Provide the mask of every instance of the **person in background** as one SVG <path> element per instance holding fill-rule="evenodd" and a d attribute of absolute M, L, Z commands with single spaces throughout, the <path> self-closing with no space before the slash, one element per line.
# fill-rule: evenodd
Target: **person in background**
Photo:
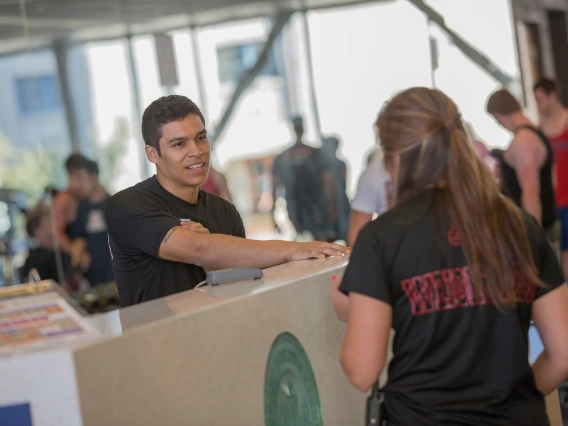
<path fill-rule="evenodd" d="M 296 117 L 291 120 L 296 138 L 293 146 L 287 149 L 276 157 L 273 164 L 273 198 L 275 205 L 280 189 L 284 191 L 285 198 L 287 205 L 288 215 L 298 234 L 308 231 L 317 239 L 327 240 L 328 228 L 327 216 L 328 207 L 326 194 L 333 192 L 332 186 L 333 178 L 323 176 L 327 172 L 319 150 L 305 144 L 303 140 L 304 131 L 303 118 Z M 329 186 L 324 188 L 324 182 Z"/>
<path fill-rule="evenodd" d="M 366 159 L 366 167 L 370 167 L 369 166 L 374 158 L 378 155 L 382 155 L 382 152 L 380 148 L 376 147 L 373 149 L 367 154 Z"/>
<path fill-rule="evenodd" d="M 84 263 L 88 264 L 88 269 L 84 274 L 89 281 L 90 286 L 95 286 L 113 281 L 114 279 L 108 242 L 107 227 L 104 214 L 106 205 L 110 196 L 99 180 L 99 170 L 96 162 L 88 159 L 87 168 L 90 192 L 79 203 L 75 220 L 69 227 L 71 234 L 76 237 L 72 244 L 74 247 L 73 256 L 79 259 L 88 259 Z"/>
<path fill-rule="evenodd" d="M 34 267 L 42 280 L 53 280 L 62 285 L 58 272 L 56 254 L 54 244 L 53 228 L 51 221 L 50 210 L 48 206 L 41 204 L 28 213 L 27 217 L 26 230 L 29 236 L 34 239 L 34 247 L 30 249 L 25 263 L 20 272 L 24 282 L 28 282 L 28 276 Z M 68 257 L 64 253 L 61 258 L 63 271 L 67 268 L 69 261 Z"/>
<path fill-rule="evenodd" d="M 85 288 L 86 284 L 83 275 L 90 265 L 90 257 L 84 254 L 82 241 L 78 240 L 77 228 L 70 226 L 75 222 L 80 201 L 88 195 L 92 189 L 88 170 L 90 161 L 82 155 L 74 153 L 70 155 L 65 163 L 69 181 L 67 189 L 56 194 L 51 204 L 56 239 L 60 251 L 70 258 L 69 273 L 66 278 L 66 285 L 70 291 Z"/>
<path fill-rule="evenodd" d="M 67 159 L 65 165 L 68 175 L 69 183 L 67 189 L 58 193 L 55 196 L 52 203 L 52 213 L 55 224 L 56 235 L 55 236 L 58 240 L 60 249 L 68 255 L 72 255 L 73 247 L 72 242 L 77 236 L 69 226 L 76 220 L 79 202 L 91 192 L 91 181 L 88 170 L 89 168 L 89 160 L 81 154 L 72 154 Z"/>
<path fill-rule="evenodd" d="M 489 152 L 494 160 L 494 176 L 496 181 L 503 190 L 503 180 L 501 174 L 501 164 L 504 162 L 503 157 L 505 150 L 498 148 L 494 148 Z"/>
<path fill-rule="evenodd" d="M 328 216 L 329 229 L 333 235 L 334 240 L 346 241 L 347 237 L 347 231 L 349 220 L 349 200 L 347 196 L 347 168 L 346 163 L 337 157 L 337 153 L 339 146 L 339 139 L 335 136 L 331 136 L 322 139 L 321 153 L 327 172 L 323 174 L 325 180 L 329 178 L 330 182 L 324 182 L 324 188 L 329 189 L 327 196 L 329 205 Z"/>
<path fill-rule="evenodd" d="M 157 174 L 143 182 L 119 192 L 109 199 L 105 213 L 114 274 L 122 305 L 127 306 L 192 289 L 205 280 L 206 272 L 243 266 L 265 268 L 291 261 L 349 254 L 349 248 L 335 244 L 320 242 L 300 243 L 284 241 L 258 241 L 246 239 L 245 229 L 238 210 L 228 201 L 199 189 L 207 177 L 210 159 L 210 145 L 203 115 L 196 104 L 184 96 L 172 95 L 157 99 L 145 109 L 142 120 L 142 131 L 147 159 L 156 166 Z"/>
<path fill-rule="evenodd" d="M 493 116 L 501 126 L 513 133 L 513 140 L 503 155 L 500 172 L 505 193 L 512 198 L 514 202 L 535 218 L 547 232 L 551 242 L 556 243 L 560 240 L 560 226 L 557 213 L 553 185 L 553 171 L 554 155 L 550 144 L 546 136 L 534 126 L 530 120 L 524 115 L 520 103 L 506 90 L 502 89 L 492 94 L 487 103 L 487 112 Z"/>
<path fill-rule="evenodd" d="M 225 177 L 222 173 L 211 167 L 208 176 L 206 180 L 199 188 L 209 193 L 220 197 L 225 199 L 230 202 L 232 202 L 232 198 L 228 186 L 227 181 Z"/>
<path fill-rule="evenodd" d="M 560 240 L 562 262 L 565 274 L 568 274 L 568 110 L 560 101 L 561 93 L 557 83 L 552 80 L 547 79 L 543 79 L 536 83 L 533 89 L 540 117 L 539 127 L 548 138 L 554 152 L 555 160 L 555 196 L 558 209 L 558 214 L 561 224 L 562 232 Z"/>
<path fill-rule="evenodd" d="M 383 108 L 377 120 L 378 138 L 385 153 L 394 157 L 394 207 L 361 230 L 340 286 L 333 289 L 332 300 L 338 318 L 348 323 L 339 358 L 347 377 L 358 390 L 365 392 L 376 382 L 386 363 L 390 329 L 396 332 L 386 386 L 382 389 L 387 425 L 455 425 L 522 426 L 548 425 L 544 397 L 558 387 L 568 376 L 568 292 L 559 263 L 544 231 L 534 219 L 501 194 L 497 185 L 467 139 L 457 106 L 443 92 L 426 88 L 411 88 L 397 95 Z M 532 318 L 544 342 L 544 351 L 533 365 L 529 366 L 528 331 Z"/>
<path fill-rule="evenodd" d="M 351 211 L 347 241 L 348 246 L 352 247 L 355 243 L 357 237 L 361 228 L 371 221 L 374 215 L 379 215 L 388 210 L 392 191 L 392 186 L 391 179 L 386 164 L 389 164 L 389 170 L 392 165 L 388 158 L 385 164 L 385 158 L 382 152 L 374 154 L 367 168 L 362 174 L 359 180 L 355 197 L 351 203 Z"/>

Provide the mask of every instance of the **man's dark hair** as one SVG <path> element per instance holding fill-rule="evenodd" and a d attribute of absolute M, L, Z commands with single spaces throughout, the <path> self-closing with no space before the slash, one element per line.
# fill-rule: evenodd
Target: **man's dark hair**
<path fill-rule="evenodd" d="M 339 147 L 339 138 L 335 136 L 329 136 L 323 138 L 323 144 L 328 146 L 333 152 L 337 151 Z"/>
<path fill-rule="evenodd" d="M 300 116 L 296 116 L 291 118 L 291 122 L 295 133 L 302 132 L 304 131 L 304 122 L 302 117 Z"/>
<path fill-rule="evenodd" d="M 205 126 L 205 120 L 198 106 L 187 97 L 179 95 L 171 95 L 162 97 L 152 102 L 146 109 L 143 114 L 142 121 L 142 134 L 145 144 L 154 147 L 161 157 L 159 142 L 162 136 L 162 126 L 171 122 L 182 120 L 190 115 L 197 115 Z"/>
<path fill-rule="evenodd" d="M 67 159 L 65 163 L 65 167 L 68 171 L 89 170 L 89 162 L 91 161 L 84 156 L 80 154 L 75 153 L 70 155 Z"/>
<path fill-rule="evenodd" d="M 507 90 L 503 89 L 497 91 L 491 95 L 487 103 L 486 109 L 488 113 L 494 115 L 494 113 L 506 114 L 511 114 L 517 112 L 522 111 L 522 107 L 516 98 Z"/>
<path fill-rule="evenodd" d="M 94 174 L 98 176 L 99 174 L 99 168 L 97 162 L 96 162 L 92 160 L 88 160 L 87 171 L 88 173 L 92 175 Z"/>
<path fill-rule="evenodd" d="M 533 92 L 539 89 L 546 93 L 548 95 L 554 93 L 560 98 L 561 94 L 560 89 L 557 84 L 554 80 L 544 78 L 544 79 L 539 80 L 533 87 Z"/>

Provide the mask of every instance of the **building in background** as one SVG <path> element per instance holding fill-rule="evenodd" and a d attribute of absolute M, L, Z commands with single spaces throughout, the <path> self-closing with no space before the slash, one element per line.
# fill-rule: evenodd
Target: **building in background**
<path fill-rule="evenodd" d="M 429 0 L 425 1 L 372 2 L 293 13 L 267 54 L 267 63 L 234 104 L 223 132 L 216 133 L 241 79 L 256 62 L 277 20 L 273 11 L 232 21 L 226 13 L 216 22 L 197 14 L 198 21 L 186 21 L 188 11 L 172 10 L 180 5 L 168 3 L 153 11 L 139 9 L 153 6 L 144 4 L 135 10 L 125 3 L 121 13 L 100 5 L 101 20 L 91 20 L 87 12 L 71 5 L 68 14 L 74 13 L 84 21 L 57 21 L 71 30 L 65 52 L 65 86 L 71 99 L 65 99 L 58 66 L 61 45 L 57 38 L 50 48 L 0 56 L 0 90 L 9 97 L 0 107 L 0 131 L 9 142 L 17 139 L 18 149 L 36 150 L 42 159 L 66 154 L 72 149 L 66 105 L 72 110 L 78 136 L 77 147 L 101 163 L 101 178 L 113 193 L 154 174 L 146 159 L 140 131 L 140 116 L 145 107 L 156 98 L 171 93 L 186 95 L 202 107 L 214 143 L 213 162 L 219 170 L 228 172 L 229 185 L 236 185 L 229 174 L 252 159 L 270 157 L 291 144 L 290 116 L 304 116 L 307 143 L 319 147 L 321 134 L 338 134 L 343 141 L 340 155 L 348 161 L 348 192 L 350 196 L 364 166 L 366 155 L 376 144 L 373 123 L 383 103 L 395 93 L 413 85 L 438 86 L 454 98 L 479 135 L 490 147 L 504 147 L 509 137 L 484 113 L 485 96 L 501 84 L 494 76 L 495 68 L 508 76 L 514 87 L 522 88 L 513 12 L 510 0 L 486 0 L 455 2 L 451 0 Z M 171 37 L 173 54 L 169 66 L 177 75 L 173 83 L 163 84 L 156 35 Z M 29 7 L 32 35 L 41 34 L 42 20 L 58 19 L 57 9 Z M 235 204 L 246 214 L 259 215 L 257 196 L 247 201 L 235 194 Z M 121 27 L 108 26 L 108 22 L 132 24 Z M 23 163 L 22 159 L 13 156 L 8 163 Z M 477 52 L 477 57 L 464 48 L 464 43 Z M 478 62 L 482 56 L 494 69 Z M 478 22 L 492 22 L 481 30 Z"/>

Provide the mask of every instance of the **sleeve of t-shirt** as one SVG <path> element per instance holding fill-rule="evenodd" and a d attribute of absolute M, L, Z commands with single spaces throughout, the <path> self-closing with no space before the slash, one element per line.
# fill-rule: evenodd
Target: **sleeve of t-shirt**
<path fill-rule="evenodd" d="M 233 222 L 232 231 L 231 235 L 236 237 L 245 238 L 246 238 L 246 233 L 242 218 L 241 217 L 237 209 L 233 206 L 232 205 L 233 211 Z"/>
<path fill-rule="evenodd" d="M 387 267 L 383 258 L 383 254 L 380 246 L 380 242 L 375 232 L 373 232 L 374 223 L 369 223 L 363 227 L 357 239 L 348 265 L 339 289 L 346 294 L 353 292 L 371 297 L 392 305 L 392 296 L 388 281 Z"/>
<path fill-rule="evenodd" d="M 546 284 L 546 288 L 538 287 L 536 295 L 536 299 L 555 289 L 566 282 L 565 280 L 561 265 L 554 249 L 548 241 L 545 231 L 539 226 L 537 231 L 539 236 L 538 242 L 539 242 L 537 255 L 535 257 L 535 261 L 539 274 L 540 279 Z"/>
<path fill-rule="evenodd" d="M 380 214 L 387 210 L 386 200 L 387 200 L 385 189 L 385 182 L 378 176 L 374 172 L 373 168 L 367 168 L 360 177 L 357 188 L 356 194 L 351 204 L 351 209 L 357 211 L 368 214 L 376 213 Z"/>
<path fill-rule="evenodd" d="M 170 229 L 179 225 L 179 218 L 163 210 L 156 205 L 143 194 L 130 190 L 117 194 L 108 201 L 105 212 L 108 231 L 110 237 L 133 249 L 140 251 L 148 255 L 158 258 L 158 252 L 162 241 Z"/>

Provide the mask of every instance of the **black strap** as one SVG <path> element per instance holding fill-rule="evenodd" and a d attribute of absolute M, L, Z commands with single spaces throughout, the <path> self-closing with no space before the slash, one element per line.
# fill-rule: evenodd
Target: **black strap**
<path fill-rule="evenodd" d="M 367 399 L 366 412 L 366 426 L 382 426 L 385 420 L 384 411 L 384 395 L 381 393 L 378 380 L 374 383 L 371 394 Z"/>

